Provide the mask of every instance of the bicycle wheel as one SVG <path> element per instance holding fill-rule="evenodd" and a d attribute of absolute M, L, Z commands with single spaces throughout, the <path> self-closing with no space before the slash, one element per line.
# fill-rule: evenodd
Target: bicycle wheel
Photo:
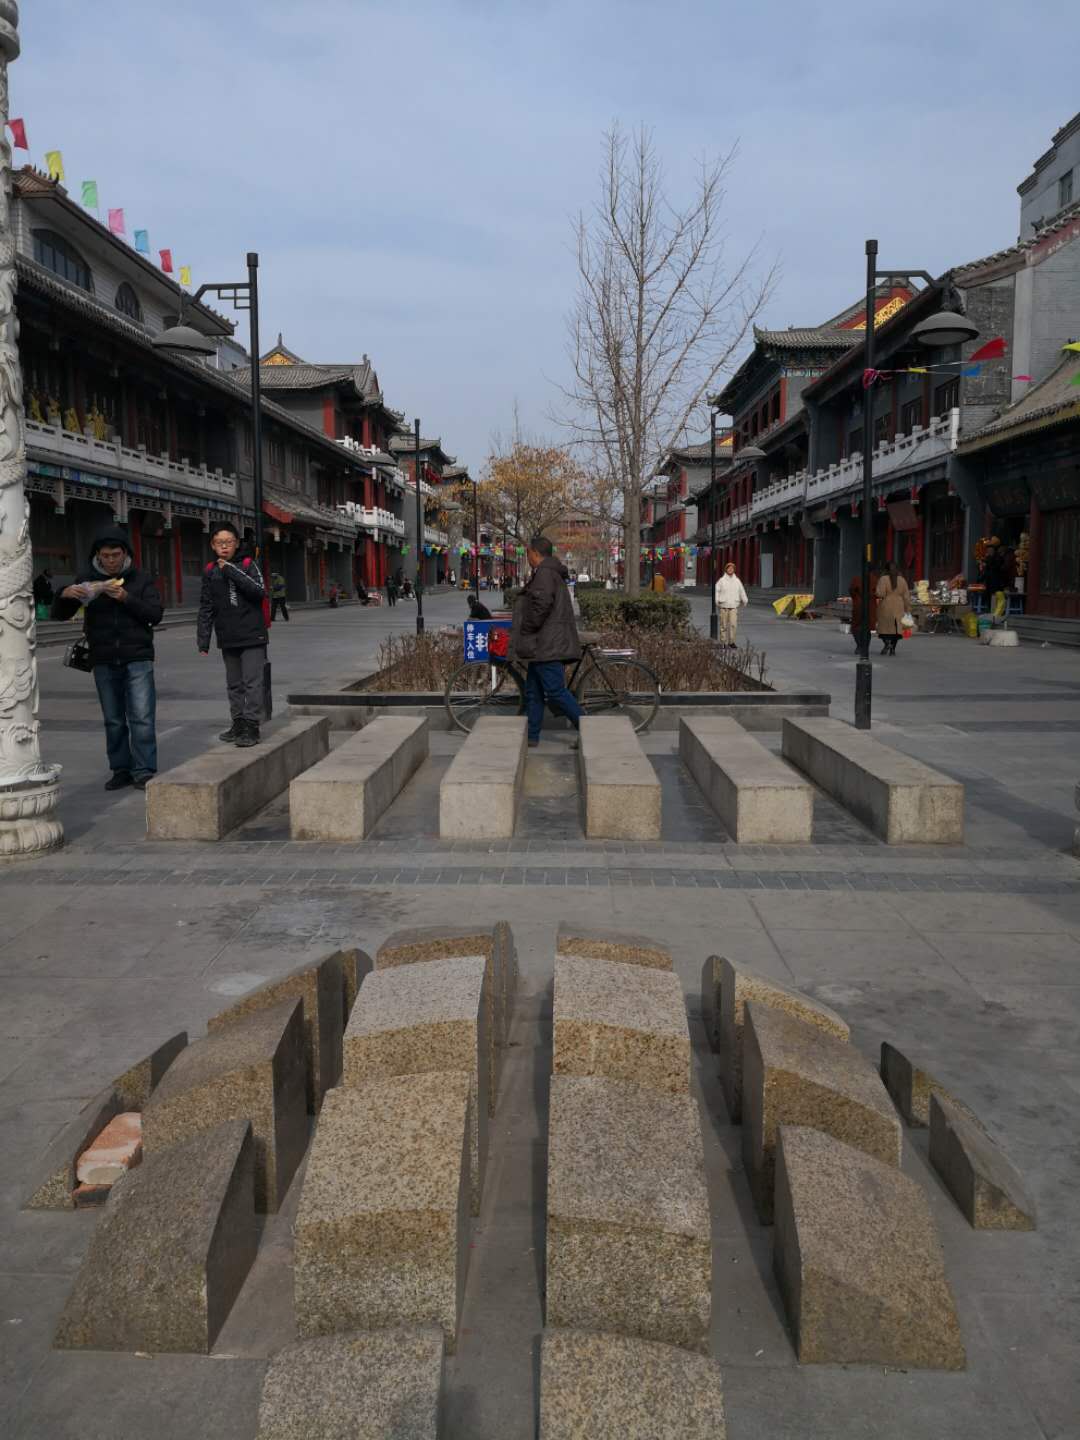
<path fill-rule="evenodd" d="M 488 662 L 478 661 L 463 663 L 448 680 L 444 695 L 445 705 L 453 727 L 469 733 L 480 716 L 516 716 L 525 713 L 525 698 L 521 678 L 516 669 L 507 664 L 495 665 Z"/>
<path fill-rule="evenodd" d="M 641 661 L 619 658 L 603 659 L 598 657 L 594 665 L 589 667 L 580 684 L 576 699 L 587 716 L 621 712 L 631 718 L 635 731 L 642 731 L 651 724 L 659 708 L 660 684 L 656 674 Z"/>

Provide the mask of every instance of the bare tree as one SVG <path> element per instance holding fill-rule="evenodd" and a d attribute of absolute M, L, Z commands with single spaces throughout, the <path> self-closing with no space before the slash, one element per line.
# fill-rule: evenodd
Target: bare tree
<path fill-rule="evenodd" d="M 613 477 L 619 491 L 624 535 L 624 588 L 633 595 L 639 590 L 641 493 L 662 453 L 685 440 L 704 418 L 706 399 L 719 376 L 727 370 L 776 282 L 777 265 L 755 277 L 757 247 L 729 266 L 722 222 L 726 180 L 735 151 L 702 162 L 693 195 L 682 209 L 671 202 L 650 132 L 642 128 L 629 137 L 617 125 L 606 135 L 600 197 L 591 215 L 580 214 L 575 226 L 579 287 L 568 322 L 573 381 L 562 389 L 564 404 L 560 417 L 586 470 Z"/>

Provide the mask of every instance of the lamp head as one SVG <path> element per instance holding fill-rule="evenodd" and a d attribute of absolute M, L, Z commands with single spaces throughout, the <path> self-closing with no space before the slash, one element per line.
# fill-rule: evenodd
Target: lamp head
<path fill-rule="evenodd" d="M 914 328 L 911 333 L 913 339 L 921 345 L 932 348 L 937 348 L 958 345 L 977 338 L 980 332 L 977 326 L 965 316 L 952 311 L 941 311 L 929 317 Z"/>
<path fill-rule="evenodd" d="M 188 324 L 178 324 L 167 329 L 152 338 L 152 347 L 160 349 L 192 356 L 213 356 L 218 351 L 215 342 Z"/>

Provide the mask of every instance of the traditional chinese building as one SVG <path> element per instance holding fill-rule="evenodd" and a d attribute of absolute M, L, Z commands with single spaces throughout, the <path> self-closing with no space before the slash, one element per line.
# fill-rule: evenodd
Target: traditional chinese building
<path fill-rule="evenodd" d="M 446 582 L 450 569 L 457 570 L 461 557 L 450 552 L 450 506 L 456 506 L 453 475 L 446 474 L 456 468 L 456 458 L 443 450 L 440 438 L 425 438 L 421 434 L 418 453 L 413 432 L 403 430 L 389 438 L 389 450 L 406 475 L 408 496 L 404 509 L 406 544 L 409 550 L 404 573 L 412 575 L 418 547 L 423 583 L 429 588 Z M 423 516 L 423 535 L 417 536 L 415 487 L 418 466 Z"/>

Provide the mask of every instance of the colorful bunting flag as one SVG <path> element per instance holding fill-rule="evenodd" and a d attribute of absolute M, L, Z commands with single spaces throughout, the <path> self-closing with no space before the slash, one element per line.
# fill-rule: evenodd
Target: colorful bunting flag
<path fill-rule="evenodd" d="M 122 208 L 110 208 L 108 211 L 108 229 L 115 235 L 126 235 L 124 212 Z"/>
<path fill-rule="evenodd" d="M 134 231 L 134 244 L 136 252 L 149 256 L 150 250 L 148 231 L 144 229 L 138 229 Z"/>
<path fill-rule="evenodd" d="M 97 210 L 99 205 L 97 180 L 84 180 L 81 185 L 82 203 L 85 208 Z"/>
<path fill-rule="evenodd" d="M 171 249 L 163 249 L 159 252 L 162 271 L 168 274 L 173 274 L 173 262 Z"/>
<path fill-rule="evenodd" d="M 1069 352 L 1080 353 L 1080 342 L 1072 341 L 1067 343 L 1062 347 L 1064 351 Z"/>
<path fill-rule="evenodd" d="M 1080 371 L 1078 371 L 1076 375 L 1074 375 L 1070 383 L 1074 386 L 1080 386 Z"/>
<path fill-rule="evenodd" d="M 976 364 L 960 371 L 961 376 L 968 377 L 973 377 L 980 374 L 982 368 L 981 364 Z"/>
<path fill-rule="evenodd" d="M 20 118 L 8 120 L 8 125 L 12 134 L 14 148 L 20 148 L 29 151 L 24 120 Z"/>
<path fill-rule="evenodd" d="M 50 179 L 62 182 L 65 177 L 62 156 L 62 152 L 58 150 L 47 151 L 45 156 L 46 164 Z"/>
<path fill-rule="evenodd" d="M 970 361 L 980 361 L 1003 358 L 1006 352 L 1005 341 L 1003 337 L 996 337 L 985 344 L 970 357 Z"/>
<path fill-rule="evenodd" d="M 191 287 L 191 268 L 185 265 L 180 267 L 179 274 L 179 281 L 182 286 Z"/>

